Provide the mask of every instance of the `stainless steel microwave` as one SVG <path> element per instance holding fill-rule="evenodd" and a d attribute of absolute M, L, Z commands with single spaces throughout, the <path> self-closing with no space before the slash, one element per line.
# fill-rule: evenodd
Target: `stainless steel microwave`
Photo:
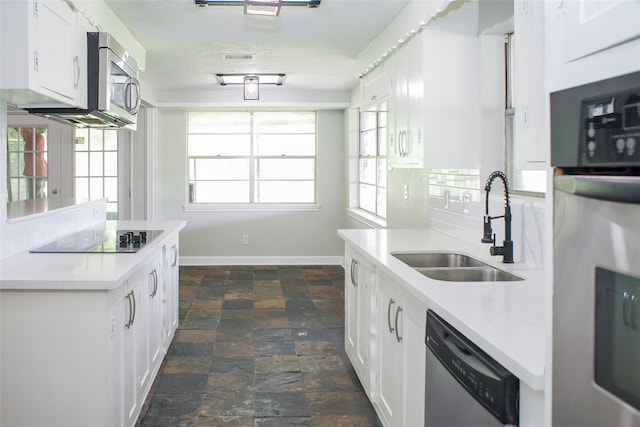
<path fill-rule="evenodd" d="M 135 131 L 137 114 L 139 110 L 141 101 L 140 86 L 137 76 L 137 62 L 108 32 L 87 32 L 87 109 L 71 108 L 36 108 L 26 109 L 29 113 L 47 117 L 53 120 L 79 127 L 106 128 L 127 128 Z"/>

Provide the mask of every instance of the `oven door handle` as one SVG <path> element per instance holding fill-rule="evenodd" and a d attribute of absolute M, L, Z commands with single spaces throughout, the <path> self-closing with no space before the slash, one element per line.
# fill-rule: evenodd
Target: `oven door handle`
<path fill-rule="evenodd" d="M 614 176 L 564 175 L 554 177 L 554 186 L 556 190 L 571 194 L 588 198 L 606 201 L 635 204 L 640 204 L 640 177 L 632 176 Z"/>

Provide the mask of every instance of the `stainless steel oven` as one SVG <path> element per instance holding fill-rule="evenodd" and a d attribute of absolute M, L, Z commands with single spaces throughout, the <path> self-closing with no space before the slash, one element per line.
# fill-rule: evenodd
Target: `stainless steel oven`
<path fill-rule="evenodd" d="M 554 258 L 552 380 L 552 418 L 554 427 L 592 427 L 611 426 L 640 427 L 640 146 L 640 72 L 561 91 L 551 94 L 552 165 L 557 168 L 554 180 Z"/>

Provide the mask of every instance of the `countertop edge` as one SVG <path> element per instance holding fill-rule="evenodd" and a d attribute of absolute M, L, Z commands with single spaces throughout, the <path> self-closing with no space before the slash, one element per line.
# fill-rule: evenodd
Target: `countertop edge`
<path fill-rule="evenodd" d="M 508 342 L 500 343 L 486 338 L 487 330 L 481 330 L 466 319 L 457 319 L 454 308 L 447 306 L 448 302 L 437 296 L 433 297 L 419 290 L 419 283 L 438 282 L 422 275 L 389 254 L 394 251 L 410 250 L 418 250 L 411 241 L 411 235 L 415 234 L 426 242 L 430 238 L 434 240 L 447 240 L 454 246 L 462 247 L 461 252 L 468 252 L 473 245 L 456 239 L 445 233 L 434 230 L 421 229 L 417 230 L 387 229 L 340 229 L 337 234 L 346 242 L 352 245 L 384 274 L 421 302 L 441 315 L 450 323 L 515 375 L 530 388 L 536 391 L 545 391 L 545 354 L 544 347 L 538 349 L 528 361 L 523 361 L 509 349 Z M 542 276 L 542 270 L 536 270 L 524 265 L 507 268 L 494 262 L 490 264 L 501 269 L 515 271 L 529 283 L 534 282 Z M 535 331 L 540 345 L 544 346 L 544 323 L 540 321 L 539 330 Z M 469 283 L 465 285 L 477 289 L 478 283 Z M 477 257 L 477 250 L 469 254 Z M 457 287 L 465 286 L 464 283 L 457 283 Z M 526 319 L 521 323 L 526 324 Z"/>
<path fill-rule="evenodd" d="M 151 258 L 155 252 L 165 241 L 185 227 L 186 222 L 181 220 L 167 221 L 105 221 L 105 227 L 111 229 L 158 229 L 163 231 L 162 235 L 152 241 L 141 251 L 131 254 L 73 254 L 61 253 L 55 254 L 22 252 L 0 260 L 0 290 L 26 291 L 80 290 L 91 291 L 116 289 L 134 273 L 137 269 Z M 65 274 L 51 275 L 45 270 L 52 265 L 57 265 L 63 262 L 65 267 L 72 269 L 97 261 L 99 257 L 107 257 L 102 259 L 109 259 L 109 257 L 120 257 L 115 268 L 111 269 L 105 267 L 94 274 L 83 275 L 69 271 Z M 17 270 L 16 266 L 29 266 L 28 276 Z M 96 229 L 99 227 L 89 227 L 86 229 Z"/>

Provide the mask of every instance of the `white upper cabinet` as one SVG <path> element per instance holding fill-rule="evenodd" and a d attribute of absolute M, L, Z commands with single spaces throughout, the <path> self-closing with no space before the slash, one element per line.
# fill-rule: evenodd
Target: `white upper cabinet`
<path fill-rule="evenodd" d="M 514 0 L 514 74 L 515 110 L 514 124 L 515 166 L 519 169 L 544 169 L 548 164 L 548 157 L 547 140 L 544 136 L 544 95 L 544 3 L 536 0 Z"/>
<path fill-rule="evenodd" d="M 0 4 L 1 25 L 0 30 L 1 46 L 0 93 L 3 100 L 18 107 L 35 106 L 51 106 L 55 105 L 86 108 L 86 31 L 79 21 L 77 13 L 64 0 L 3 0 Z"/>
<path fill-rule="evenodd" d="M 572 0 L 566 1 L 565 36 L 566 43 L 565 50 L 565 61 L 571 61 L 589 55 L 635 38 L 640 37 L 640 0 Z"/>
<path fill-rule="evenodd" d="M 412 148 L 410 142 L 411 135 L 409 135 L 409 75 L 410 61 L 416 59 L 409 53 L 410 45 L 401 48 L 394 56 L 389 65 L 392 70 L 391 83 L 391 91 L 389 99 L 388 134 L 388 163 L 390 167 L 406 167 L 412 163 Z"/>
<path fill-rule="evenodd" d="M 438 168 L 479 167 L 478 157 L 482 144 L 480 128 L 480 97 L 479 70 L 480 44 L 476 34 L 438 30 L 427 30 L 423 32 L 424 90 L 423 114 L 424 126 L 424 166 Z"/>
<path fill-rule="evenodd" d="M 382 65 L 370 74 L 363 78 L 360 84 L 361 92 L 361 106 L 364 108 L 373 104 L 376 104 L 388 97 L 391 89 L 391 80 L 384 63 Z"/>
<path fill-rule="evenodd" d="M 469 70 L 479 70 L 479 41 L 476 35 L 450 31 L 425 29 L 397 52 L 392 61 L 392 90 L 389 100 L 390 121 L 389 132 L 389 166 L 396 168 L 418 168 L 431 167 L 442 168 L 477 167 L 481 143 L 479 85 L 474 73 Z"/>

